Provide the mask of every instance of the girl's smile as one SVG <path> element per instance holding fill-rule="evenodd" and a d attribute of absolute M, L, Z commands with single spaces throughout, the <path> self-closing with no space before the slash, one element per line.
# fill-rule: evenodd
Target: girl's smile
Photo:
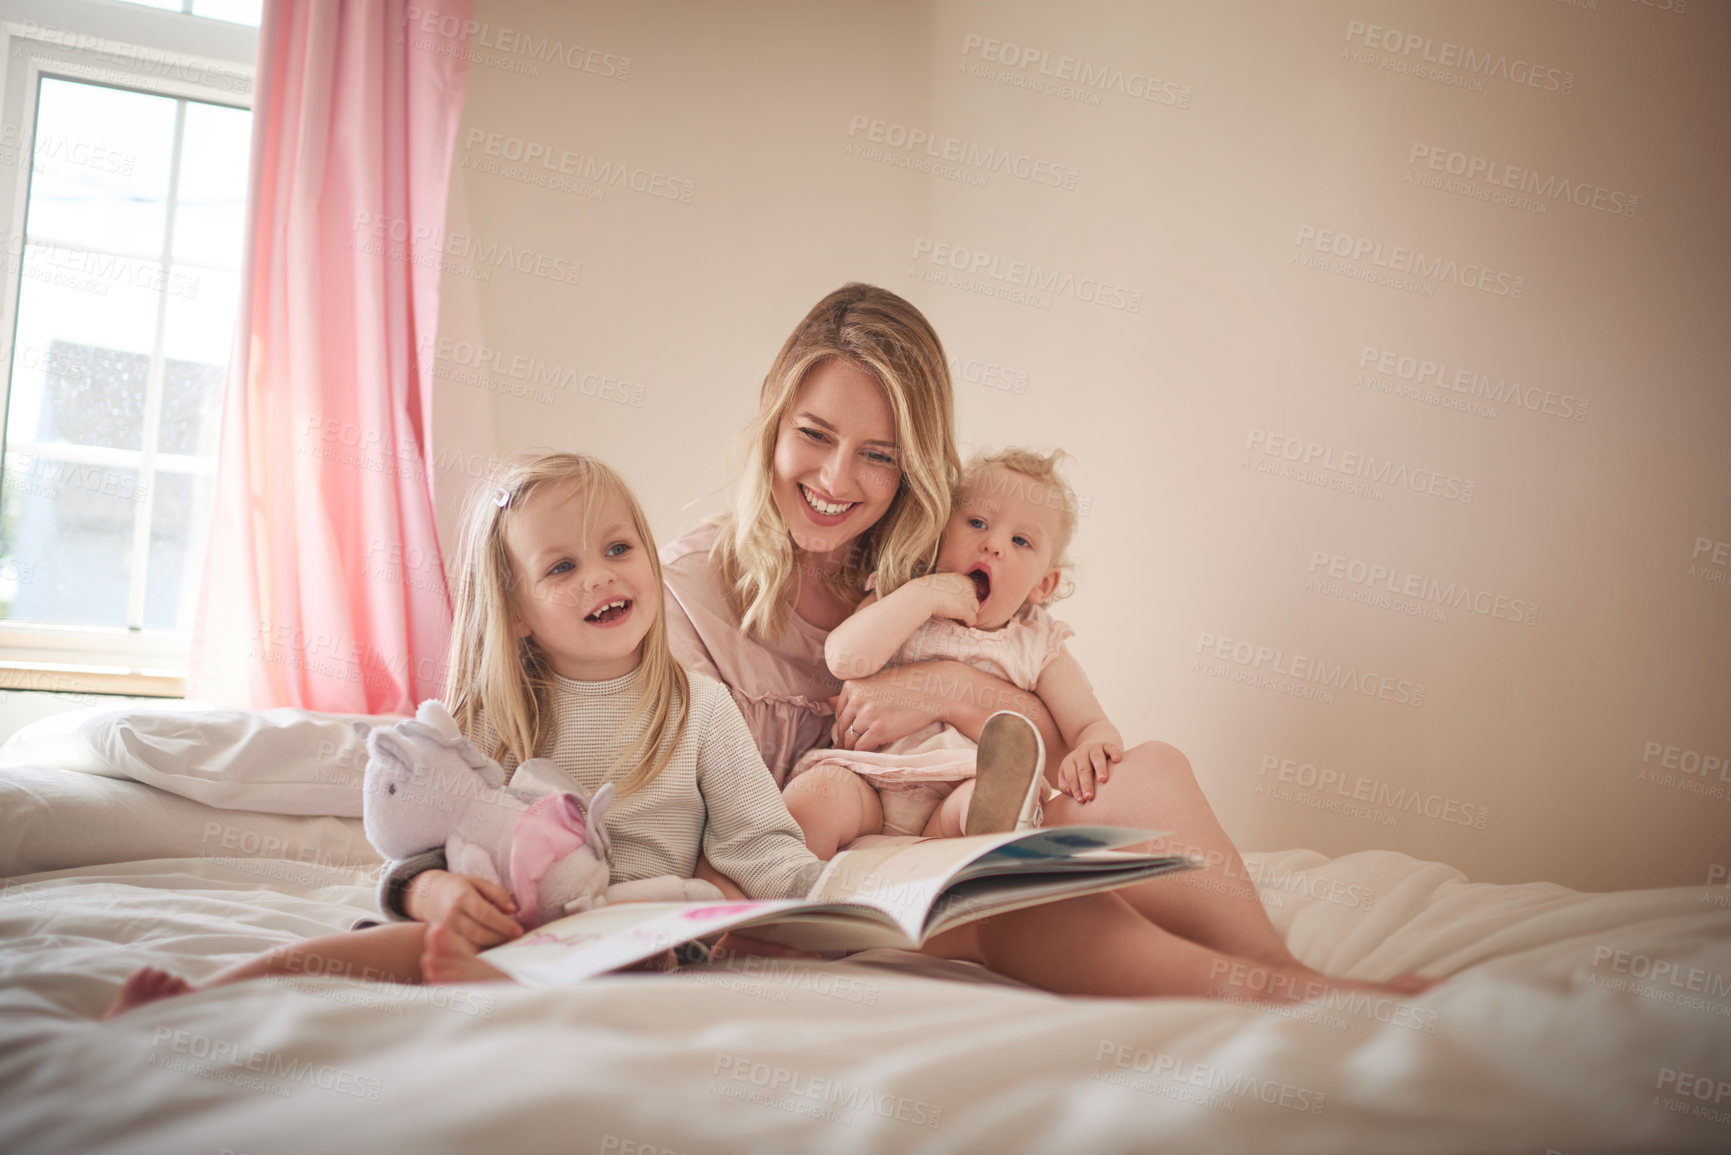
<path fill-rule="evenodd" d="M 624 623 L 629 616 L 634 602 L 630 599 L 619 597 L 612 597 L 603 602 L 597 609 L 584 616 L 584 621 L 599 628 L 607 629 L 614 628 Z"/>

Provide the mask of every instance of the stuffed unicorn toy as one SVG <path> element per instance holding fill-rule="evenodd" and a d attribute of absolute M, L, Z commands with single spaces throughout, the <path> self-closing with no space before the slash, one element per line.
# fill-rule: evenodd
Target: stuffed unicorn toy
<path fill-rule="evenodd" d="M 365 739 L 370 758 L 364 774 L 363 825 L 368 839 L 385 857 L 400 859 L 444 846 L 449 871 L 484 878 L 506 888 L 517 902 L 517 920 L 528 930 L 549 919 L 619 901 L 708 901 L 723 897 L 711 883 L 668 875 L 610 885 L 611 849 L 604 818 L 613 798 L 613 784 L 605 783 L 591 800 L 550 759 L 538 758 L 522 763 L 508 782 L 503 768 L 463 737 L 443 702 L 431 698 L 421 704 L 414 719 L 370 730 Z"/>

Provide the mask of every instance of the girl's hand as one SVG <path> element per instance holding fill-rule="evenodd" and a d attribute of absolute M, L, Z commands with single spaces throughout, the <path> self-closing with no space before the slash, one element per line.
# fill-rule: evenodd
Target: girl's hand
<path fill-rule="evenodd" d="M 1122 761 L 1122 747 L 1116 742 L 1105 739 L 1082 743 L 1067 754 L 1060 765 L 1058 788 L 1082 804 L 1095 798 L 1097 783 L 1108 780 L 1111 763 Z"/>
<path fill-rule="evenodd" d="M 515 919 L 516 903 L 502 887 L 485 879 L 441 870 L 429 870 L 416 875 L 404 890 L 403 908 L 414 920 L 425 922 L 445 922 L 453 932 L 479 948 L 489 947 L 520 937 L 524 929 Z"/>
<path fill-rule="evenodd" d="M 961 574 L 947 573 L 934 573 L 914 580 L 908 584 L 921 588 L 931 606 L 929 616 L 956 620 L 973 627 L 977 620 L 979 605 L 977 589 L 972 580 Z"/>

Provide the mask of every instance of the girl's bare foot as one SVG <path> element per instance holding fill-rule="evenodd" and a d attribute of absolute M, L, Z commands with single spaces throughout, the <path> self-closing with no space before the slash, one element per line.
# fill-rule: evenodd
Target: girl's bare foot
<path fill-rule="evenodd" d="M 195 989 L 184 980 L 172 974 L 149 967 L 144 967 L 130 975 L 125 981 L 118 996 L 103 1016 L 104 1019 L 110 1019 L 134 1008 L 165 998 L 190 993 Z"/>
<path fill-rule="evenodd" d="M 431 924 L 426 930 L 420 964 L 423 983 L 434 984 L 492 981 L 510 981 L 509 976 L 479 958 L 476 947 L 453 931 L 443 922 Z"/>

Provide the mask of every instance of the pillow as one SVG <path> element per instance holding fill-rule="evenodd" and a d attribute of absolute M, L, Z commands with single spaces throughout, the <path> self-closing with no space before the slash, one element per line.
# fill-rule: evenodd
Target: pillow
<path fill-rule="evenodd" d="M 291 708 L 261 711 L 218 708 L 197 703 L 177 702 L 159 707 L 96 707 L 50 716 L 20 730 L 0 748 L 0 765 L 38 765 L 134 780 L 219 808 L 299 815 L 361 816 L 361 781 L 367 758 L 363 733 L 373 725 L 396 723 L 400 716 L 327 714 Z"/>

